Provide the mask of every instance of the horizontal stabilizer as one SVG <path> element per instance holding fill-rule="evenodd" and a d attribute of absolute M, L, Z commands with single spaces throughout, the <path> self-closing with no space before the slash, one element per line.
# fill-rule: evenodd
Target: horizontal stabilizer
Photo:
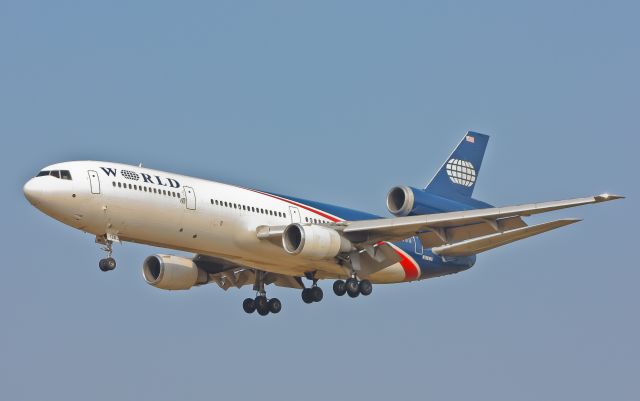
<path fill-rule="evenodd" d="M 441 256 L 467 256 L 476 254 L 504 245 L 558 228 L 581 221 L 580 219 L 562 219 L 533 226 L 529 226 L 493 234 L 467 240 L 453 244 L 436 247 L 431 250 Z"/>

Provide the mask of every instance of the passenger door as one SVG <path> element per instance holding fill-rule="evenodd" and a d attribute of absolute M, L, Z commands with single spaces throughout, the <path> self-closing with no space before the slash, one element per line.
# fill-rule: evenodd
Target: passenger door
<path fill-rule="evenodd" d="M 186 203 L 186 208 L 190 210 L 196 210 L 196 198 L 195 193 L 192 187 L 188 187 L 186 186 L 184 187 Z"/>
<path fill-rule="evenodd" d="M 291 222 L 294 223 L 301 223 L 301 218 L 300 213 L 297 207 L 293 206 L 291 206 L 289 207 L 290 211 Z"/>
<path fill-rule="evenodd" d="M 92 170 L 88 170 L 88 173 L 91 191 L 92 194 L 100 194 L 100 183 L 98 175 L 96 171 Z"/>

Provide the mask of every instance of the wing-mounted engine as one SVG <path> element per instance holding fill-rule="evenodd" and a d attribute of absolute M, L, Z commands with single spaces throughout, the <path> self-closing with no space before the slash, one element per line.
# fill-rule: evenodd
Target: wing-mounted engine
<path fill-rule="evenodd" d="M 335 258 L 338 254 L 348 252 L 352 250 L 352 245 L 350 241 L 345 238 L 335 230 L 331 228 L 317 225 L 303 225 L 295 223 L 287 226 L 282 233 L 282 245 L 285 251 L 292 255 L 299 255 L 306 258 L 318 260 Z"/>
<path fill-rule="evenodd" d="M 169 290 L 187 290 L 196 285 L 204 284 L 209 281 L 209 276 L 207 272 L 196 265 L 192 259 L 171 255 L 158 254 L 147 257 L 143 264 L 143 276 L 147 283 L 158 288 Z"/>

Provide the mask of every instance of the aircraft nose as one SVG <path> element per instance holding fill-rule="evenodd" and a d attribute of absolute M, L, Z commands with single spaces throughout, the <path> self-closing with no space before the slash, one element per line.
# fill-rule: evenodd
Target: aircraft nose
<path fill-rule="evenodd" d="M 34 178 L 32 178 L 24 185 L 23 190 L 25 196 L 28 201 L 35 206 L 41 201 L 42 190 L 38 184 L 36 183 Z"/>

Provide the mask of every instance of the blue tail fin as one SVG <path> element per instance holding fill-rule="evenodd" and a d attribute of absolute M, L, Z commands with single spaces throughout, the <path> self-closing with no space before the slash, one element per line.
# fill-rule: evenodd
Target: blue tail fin
<path fill-rule="evenodd" d="M 450 199 L 463 200 L 471 198 L 479 173 L 489 136 L 475 132 L 469 131 L 463 138 L 451 155 L 445 162 L 425 189 L 425 191 L 445 197 Z"/>

